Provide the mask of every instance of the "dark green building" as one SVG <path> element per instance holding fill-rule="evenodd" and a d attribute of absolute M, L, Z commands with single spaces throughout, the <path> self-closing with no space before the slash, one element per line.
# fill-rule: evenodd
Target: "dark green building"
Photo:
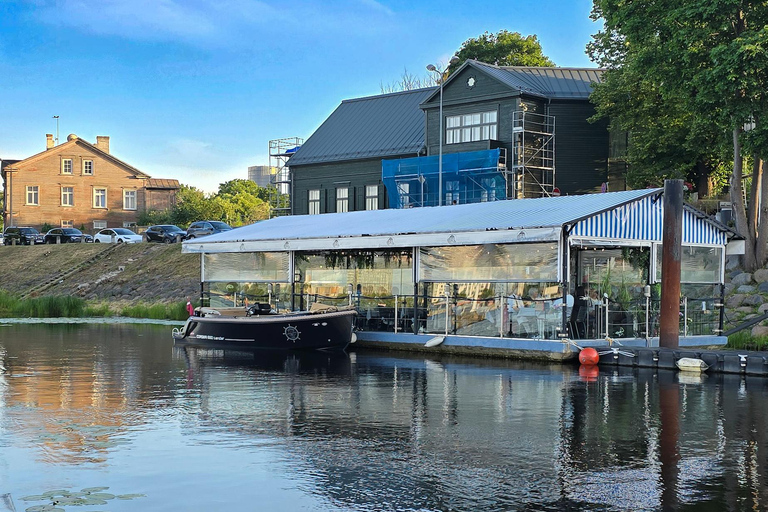
<path fill-rule="evenodd" d="M 468 60 L 439 87 L 345 100 L 288 161 L 292 178 L 292 214 L 313 214 L 371 209 L 398 208 L 491 201 L 503 199 L 597 192 L 608 181 L 609 135 L 606 122 L 589 123 L 588 119 L 595 113 L 589 99 L 593 84 L 600 81 L 601 69 L 501 67 Z"/>

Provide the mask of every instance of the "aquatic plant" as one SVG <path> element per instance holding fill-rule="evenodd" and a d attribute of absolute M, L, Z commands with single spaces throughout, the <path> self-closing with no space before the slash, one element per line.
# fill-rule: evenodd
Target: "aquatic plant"
<path fill-rule="evenodd" d="M 23 501 L 29 502 L 40 501 L 47 501 L 48 503 L 37 505 L 33 505 L 25 509 L 25 512 L 49 512 L 66 511 L 59 507 L 69 506 L 75 506 L 106 505 L 108 501 L 114 499 L 129 500 L 146 496 L 147 495 L 134 493 L 117 495 L 105 492 L 109 487 L 103 486 L 85 488 L 79 491 L 73 491 L 66 489 L 58 489 L 45 492 L 38 495 L 31 495 L 20 498 Z"/>

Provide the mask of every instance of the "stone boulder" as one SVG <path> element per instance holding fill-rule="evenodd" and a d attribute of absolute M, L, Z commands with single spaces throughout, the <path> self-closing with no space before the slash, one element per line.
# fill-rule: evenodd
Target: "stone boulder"
<path fill-rule="evenodd" d="M 750 273 L 743 272 L 731 278 L 731 283 L 737 286 L 746 285 L 750 284 L 752 281 L 752 274 Z"/>
<path fill-rule="evenodd" d="M 735 308 L 735 311 L 739 313 L 746 314 L 753 313 L 755 309 L 749 306 L 740 306 L 742 307 Z"/>
<path fill-rule="evenodd" d="M 763 282 L 765 283 L 760 283 L 757 288 L 759 292 L 764 293 L 768 293 L 768 282 Z"/>
<path fill-rule="evenodd" d="M 730 283 L 726 283 L 724 286 L 724 292 L 725 296 L 727 296 L 734 292 L 736 288 L 736 286 Z"/>
<path fill-rule="evenodd" d="M 725 303 L 728 308 L 736 308 L 742 304 L 746 296 L 743 294 L 735 294 L 726 298 Z"/>
<path fill-rule="evenodd" d="M 751 333 L 753 337 L 757 337 L 768 336 L 768 326 L 761 325 L 757 325 L 752 328 Z"/>
<path fill-rule="evenodd" d="M 745 305 L 758 306 L 762 305 L 765 301 L 762 295 L 758 294 L 754 294 L 746 297 L 742 303 Z"/>
<path fill-rule="evenodd" d="M 763 303 L 765 304 L 761 304 L 758 309 L 758 314 L 763 314 L 767 312 L 768 312 L 768 303 Z"/>
<path fill-rule="evenodd" d="M 759 269 L 753 274 L 753 278 L 757 283 L 761 283 L 768 282 L 768 269 Z"/>
<path fill-rule="evenodd" d="M 739 285 L 737 289 L 737 293 L 744 294 L 750 294 L 755 292 L 756 291 L 756 287 L 752 285 Z"/>

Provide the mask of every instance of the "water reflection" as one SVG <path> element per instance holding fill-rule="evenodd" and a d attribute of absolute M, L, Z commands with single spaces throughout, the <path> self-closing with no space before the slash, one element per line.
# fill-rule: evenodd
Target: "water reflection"
<path fill-rule="evenodd" d="M 763 378 L 720 375 L 699 376 L 633 369 L 586 370 L 568 367 L 456 358 L 436 359 L 390 353 L 256 353 L 172 347 L 166 327 L 81 325 L 73 326 L 13 326 L 0 328 L 0 481 L 15 498 L 52 488 L 110 484 L 148 494 L 141 510 L 218 510 L 242 508 L 244 503 L 272 503 L 269 509 L 356 510 L 682 510 L 707 505 L 712 509 L 766 509 L 768 385 Z"/>

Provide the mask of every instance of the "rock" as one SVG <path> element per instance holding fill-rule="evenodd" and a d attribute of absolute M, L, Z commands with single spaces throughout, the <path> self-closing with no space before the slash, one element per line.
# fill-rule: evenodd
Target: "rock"
<path fill-rule="evenodd" d="M 765 304 L 760 305 L 758 309 L 758 314 L 763 314 L 767 312 L 768 312 L 768 303 L 763 303 Z"/>
<path fill-rule="evenodd" d="M 761 293 L 768 293 L 768 282 L 763 282 L 765 283 L 760 283 L 757 288 Z"/>
<path fill-rule="evenodd" d="M 749 306 L 742 306 L 734 309 L 736 312 L 749 314 L 754 312 L 754 308 L 753 308 Z"/>
<path fill-rule="evenodd" d="M 744 294 L 750 294 L 755 292 L 756 291 L 756 287 L 752 285 L 742 285 L 737 287 L 737 293 Z"/>
<path fill-rule="evenodd" d="M 752 328 L 751 333 L 753 337 L 757 337 L 768 336 L 768 326 L 758 325 L 757 325 Z"/>
<path fill-rule="evenodd" d="M 742 294 L 735 294 L 727 297 L 725 303 L 728 308 L 736 308 L 742 304 L 746 296 Z"/>
<path fill-rule="evenodd" d="M 751 320 L 749 319 L 755 318 L 760 315 L 758 315 L 753 313 L 746 315 L 743 319 L 744 321 Z"/>
<path fill-rule="evenodd" d="M 759 306 L 763 304 L 765 302 L 763 297 L 762 296 L 758 294 L 753 294 L 755 295 L 750 295 L 746 297 L 742 303 L 742 304 L 754 306 Z"/>
<path fill-rule="evenodd" d="M 731 294 L 735 291 L 736 286 L 730 283 L 726 283 L 724 286 L 724 295 L 727 296 Z"/>
<path fill-rule="evenodd" d="M 737 286 L 746 285 L 750 284 L 752 281 L 752 274 L 744 272 L 737 275 L 731 279 L 731 283 Z"/>
<path fill-rule="evenodd" d="M 730 270 L 734 269 L 738 267 L 740 263 L 740 258 L 737 256 L 727 256 L 726 259 L 726 270 Z"/>
<path fill-rule="evenodd" d="M 768 269 L 759 269 L 753 274 L 753 278 L 757 283 L 761 283 L 768 282 Z"/>

